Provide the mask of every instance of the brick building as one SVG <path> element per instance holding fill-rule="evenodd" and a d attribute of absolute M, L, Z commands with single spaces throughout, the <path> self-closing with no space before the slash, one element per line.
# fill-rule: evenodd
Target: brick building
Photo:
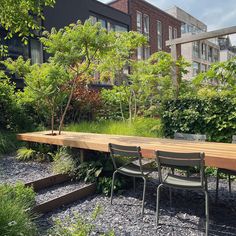
<path fill-rule="evenodd" d="M 143 34 L 148 38 L 149 42 L 149 46 L 143 48 L 139 48 L 137 52 L 137 59 L 148 58 L 152 53 L 163 50 L 170 53 L 170 48 L 165 46 L 165 42 L 170 39 L 176 38 L 181 36 L 181 23 L 179 20 L 144 0 L 115 0 L 107 4 L 113 7 L 130 15 L 131 17 L 131 30 L 139 32 Z M 179 46 L 178 51 L 178 55 L 181 55 L 181 49 Z"/>

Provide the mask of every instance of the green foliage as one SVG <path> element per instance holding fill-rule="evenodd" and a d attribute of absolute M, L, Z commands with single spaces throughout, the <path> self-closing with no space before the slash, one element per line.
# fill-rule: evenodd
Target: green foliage
<path fill-rule="evenodd" d="M 100 206 L 96 206 L 90 217 L 88 219 L 79 215 L 79 214 L 74 213 L 73 216 L 73 222 L 71 222 L 71 216 L 69 216 L 62 220 L 58 218 L 55 221 L 54 227 L 49 232 L 50 235 L 55 236 L 88 236 L 92 234 L 93 230 L 95 230 L 96 226 L 94 222 L 101 212 L 102 210 Z M 110 232 L 97 234 L 95 235 L 106 236 L 115 236 L 114 231 L 111 230 Z"/>
<path fill-rule="evenodd" d="M 16 134 L 15 133 L 7 132 L 0 131 L 0 154 L 7 154 L 15 151 L 20 144 L 17 140 L 16 138 Z"/>
<path fill-rule="evenodd" d="M 103 177 L 105 176 L 98 178 L 98 183 L 97 187 L 98 191 L 106 195 L 107 196 L 109 196 L 111 192 L 112 178 L 113 177 Z M 126 180 L 125 182 L 124 178 L 116 178 L 114 182 L 114 190 L 115 192 L 122 189 L 126 184 Z"/>
<path fill-rule="evenodd" d="M 150 118 L 137 118 L 130 124 L 129 122 L 106 120 L 95 122 L 81 122 L 78 124 L 72 124 L 67 126 L 66 129 L 67 131 L 82 132 L 100 133 L 109 134 L 128 135 L 133 136 L 154 137 L 161 137 L 162 135 L 162 125 L 160 119 Z"/>
<path fill-rule="evenodd" d="M 84 162 L 79 165 L 76 170 L 76 179 L 85 181 L 86 182 L 95 182 L 102 172 L 103 168 L 102 163 L 99 161 L 93 161 L 89 162 Z"/>
<path fill-rule="evenodd" d="M 236 87 L 236 57 L 224 62 L 220 62 L 213 64 L 207 72 L 199 74 L 194 80 L 194 82 L 197 86 L 210 88 L 215 91 L 222 92 L 226 91 L 231 92 L 231 94 L 235 93 Z"/>
<path fill-rule="evenodd" d="M 104 103 L 104 107 L 102 111 L 105 116 L 100 116 L 104 119 L 120 119 L 124 120 L 128 118 L 131 122 L 137 115 L 153 117 L 158 116 L 160 103 L 163 101 L 176 97 L 177 89 L 179 94 L 180 89 L 183 90 L 182 76 L 187 72 L 186 68 L 188 65 L 181 57 L 175 62 L 169 54 L 164 52 L 158 52 L 153 54 L 152 54 L 150 58 L 146 60 L 135 61 L 130 59 L 129 65 L 131 65 L 131 73 L 128 79 L 123 81 L 122 86 L 114 86 L 112 90 L 102 91 L 102 99 Z M 178 73 L 177 77 L 178 81 L 178 86 L 172 78 L 174 68 L 178 68 Z M 120 80 L 122 79 L 120 75 Z"/>
<path fill-rule="evenodd" d="M 128 86 L 124 86 L 120 85 L 122 86 L 113 86 L 113 89 L 109 90 L 107 89 L 103 89 L 101 93 L 102 101 L 103 104 L 99 112 L 100 121 L 101 120 L 123 120 L 128 119 L 129 115 L 128 111 L 129 107 L 128 106 L 129 98 L 130 94 Z"/>
<path fill-rule="evenodd" d="M 100 23 L 92 24 L 90 20 L 88 20 L 83 24 L 79 21 L 75 24 L 71 24 L 58 31 L 52 28 L 51 33 L 47 32 L 46 31 L 44 35 L 47 37 L 40 39 L 44 45 L 47 52 L 51 55 L 50 62 L 62 67 L 68 75 L 67 85 L 69 89 L 69 94 L 66 105 L 63 110 L 62 114 L 60 118 L 59 133 L 60 134 L 63 126 L 65 117 L 68 110 L 78 81 L 87 83 L 90 77 L 90 73 L 94 73 L 95 68 L 98 63 L 99 59 L 108 49 L 110 44 L 109 35 L 106 30 L 102 27 Z"/>
<path fill-rule="evenodd" d="M 19 131 L 28 130 L 32 128 L 32 122 L 30 114 L 26 113 L 24 109 L 22 109 L 22 108 L 19 97 L 17 93 L 15 93 L 15 85 L 11 83 L 4 73 L 4 72 L 0 71 L 0 115 L 1 113 L 0 120 L 0 130 Z M 5 65 L 7 65 L 11 63 L 9 59 Z M 20 71 L 17 72 L 20 73 Z"/>
<path fill-rule="evenodd" d="M 67 174 L 74 175 L 76 170 L 76 163 L 72 156 L 68 153 L 67 149 L 63 147 L 64 148 L 60 148 L 56 153 L 52 155 L 53 159 L 52 168 L 54 173 L 61 174 Z"/>
<path fill-rule="evenodd" d="M 17 150 L 17 152 L 16 159 L 22 161 L 27 161 L 35 159 L 36 155 L 36 151 L 32 149 L 24 147 L 23 147 Z"/>
<path fill-rule="evenodd" d="M 16 121 L 16 114 L 18 110 L 17 108 L 16 101 L 15 103 L 16 99 L 14 92 L 14 87 L 11 85 L 9 80 L 7 79 L 0 79 L 0 115 L 1 113 L 0 120 L 0 128 L 3 129 L 14 130 L 17 128 Z"/>
<path fill-rule="evenodd" d="M 33 36 L 33 31 L 41 29 L 41 20 L 44 20 L 43 13 L 43 9 L 46 5 L 51 7 L 55 4 L 55 0 L 40 0 L 42 1 L 34 0 L 0 0 L 0 25 L 8 31 L 8 38 L 11 38 L 15 34 L 22 38 L 25 43 L 27 44 L 26 37 Z"/>
<path fill-rule="evenodd" d="M 212 141 L 225 142 L 231 142 L 232 135 L 236 134 L 236 101 L 235 97 L 229 96 L 222 96 L 218 95 L 212 97 L 199 99 L 201 98 L 190 99 L 186 98 L 177 100 L 173 100 L 165 103 L 163 106 L 163 112 L 162 117 L 164 129 L 165 136 L 173 136 L 174 132 L 199 133 L 207 135 L 208 140 Z"/>
<path fill-rule="evenodd" d="M 0 223 L 1 235 L 11 236 L 20 235 L 28 236 L 32 236 L 36 235 L 36 229 L 35 224 L 31 221 L 33 220 L 33 216 L 30 212 L 35 203 L 35 193 L 31 188 L 27 188 L 22 184 L 19 183 L 14 186 L 5 184 L 0 186 Z"/>
<path fill-rule="evenodd" d="M 127 68 L 132 65 L 135 57 L 134 56 L 138 47 L 144 46 L 147 42 L 147 38 L 141 34 L 133 31 L 127 32 L 109 32 L 109 50 L 100 58 L 97 70 L 100 74 L 100 78 L 104 80 L 108 80 L 112 79 L 114 83 L 116 81 L 120 83 L 128 76 L 124 72 L 124 68 L 128 69 Z"/>

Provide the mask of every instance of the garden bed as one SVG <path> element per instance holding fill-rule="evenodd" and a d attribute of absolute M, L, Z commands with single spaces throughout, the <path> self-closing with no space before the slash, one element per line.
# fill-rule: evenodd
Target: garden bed
<path fill-rule="evenodd" d="M 45 234 L 47 228 L 51 228 L 54 219 L 59 218 L 62 220 L 69 217 L 73 223 L 73 214 L 76 213 L 86 217 L 90 215 L 97 205 L 102 206 L 102 212 L 95 221 L 96 229 L 92 235 L 98 235 L 98 233 L 106 232 L 111 229 L 114 229 L 116 235 L 128 235 L 132 236 L 151 235 L 204 235 L 205 218 L 204 217 L 204 195 L 197 192 L 193 192 L 175 191 L 173 197 L 173 208 L 170 210 L 168 198 L 168 191 L 163 190 L 161 193 L 161 200 L 160 221 L 161 225 L 157 228 L 155 224 L 156 187 L 157 183 L 149 181 L 147 189 L 145 212 L 144 217 L 141 217 L 141 206 L 142 184 L 137 184 L 139 186 L 135 194 L 132 190 L 127 190 L 120 194 L 116 194 L 114 200 L 113 205 L 110 205 L 110 198 L 99 194 L 77 202 L 61 209 L 52 212 L 39 219 L 39 224 L 42 231 L 42 235 Z M 215 178 L 209 178 L 210 204 L 210 233 L 214 235 L 235 235 L 236 229 L 235 223 L 236 213 L 236 183 L 233 181 L 232 190 L 232 195 L 230 196 L 227 189 L 227 180 L 221 180 L 219 195 L 219 201 L 217 205 L 214 203 L 215 191 Z"/>
<path fill-rule="evenodd" d="M 50 176 L 52 173 L 51 168 L 51 164 L 49 163 L 41 163 L 30 161 L 32 162 L 21 162 L 16 160 L 14 155 L 7 155 L 3 156 L 0 156 L 0 183 L 16 183 L 17 181 L 21 181 L 25 183 L 33 181 L 42 178 Z"/>
<path fill-rule="evenodd" d="M 151 235 L 204 235 L 204 194 L 196 192 L 186 192 L 178 190 L 174 191 L 173 196 L 173 208 L 170 210 L 167 190 L 161 191 L 160 220 L 161 225 L 157 228 L 155 224 L 156 188 L 158 181 L 148 181 L 146 199 L 145 213 L 143 219 L 141 216 L 141 206 L 142 182 L 138 183 L 136 193 L 131 189 L 125 191 L 119 194 L 115 193 L 113 205 L 110 205 L 110 198 L 103 195 L 98 194 L 79 200 L 72 204 L 59 208 L 41 216 L 37 221 L 38 226 L 40 230 L 40 235 L 48 235 L 47 230 L 52 227 L 56 218 L 64 220 L 69 217 L 71 223 L 74 223 L 74 213 L 79 214 L 85 218 L 91 215 L 96 206 L 100 205 L 102 209 L 101 213 L 93 223 L 95 225 L 95 229 L 92 235 L 97 235 L 102 232 L 106 232 L 111 229 L 114 229 L 116 235 L 128 235 L 132 236 Z M 232 196 L 228 191 L 228 185 L 226 180 L 220 180 L 219 197 L 218 205 L 214 203 L 215 193 L 215 185 L 216 179 L 212 176 L 209 180 L 210 210 L 210 234 L 215 235 L 235 235 L 236 229 L 235 223 L 236 213 L 236 182 L 232 181 Z M 13 156 L 0 158 L 1 174 L 1 182 L 13 183 L 20 178 L 26 182 L 33 179 L 37 179 L 39 175 L 44 177 L 50 175 L 50 168 L 49 164 L 33 163 L 27 163 L 15 161 Z M 48 196 L 63 194 L 68 191 L 74 188 L 73 182 L 67 188 L 64 183 L 60 191 L 54 191 L 55 187 L 50 188 L 51 192 Z M 24 176 L 22 170 L 26 171 Z"/>

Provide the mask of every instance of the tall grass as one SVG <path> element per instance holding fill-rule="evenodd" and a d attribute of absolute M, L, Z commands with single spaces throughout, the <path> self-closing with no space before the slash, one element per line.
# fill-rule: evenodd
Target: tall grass
<path fill-rule="evenodd" d="M 162 129 L 161 122 L 159 119 L 149 118 L 138 118 L 131 123 L 130 124 L 127 120 L 126 122 L 120 121 L 113 121 L 111 120 L 95 122 L 86 122 L 84 121 L 80 123 L 76 124 L 71 124 L 66 127 L 67 132 L 68 131 L 80 132 L 101 133 L 107 134 L 128 135 L 133 136 L 154 137 L 161 137 L 162 135 Z"/>

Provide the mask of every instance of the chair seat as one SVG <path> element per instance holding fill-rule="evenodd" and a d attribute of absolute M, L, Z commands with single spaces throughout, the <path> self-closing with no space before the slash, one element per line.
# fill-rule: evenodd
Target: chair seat
<path fill-rule="evenodd" d="M 201 182 L 200 178 L 196 177 L 190 177 L 188 178 L 180 176 L 169 174 L 168 174 L 166 178 L 165 178 L 163 182 L 168 185 L 172 186 L 172 187 L 189 188 L 202 188 Z"/>
<path fill-rule="evenodd" d="M 220 173 L 231 175 L 236 175 L 236 171 L 227 169 L 219 168 L 218 171 Z"/>
<path fill-rule="evenodd" d="M 138 176 L 144 176 L 144 175 L 146 176 L 150 174 L 152 172 L 149 170 L 147 170 L 143 168 L 143 175 L 142 173 L 139 166 L 132 163 L 129 164 L 125 166 L 123 166 L 117 169 L 118 172 L 128 175 L 135 176 L 133 175 Z"/>

